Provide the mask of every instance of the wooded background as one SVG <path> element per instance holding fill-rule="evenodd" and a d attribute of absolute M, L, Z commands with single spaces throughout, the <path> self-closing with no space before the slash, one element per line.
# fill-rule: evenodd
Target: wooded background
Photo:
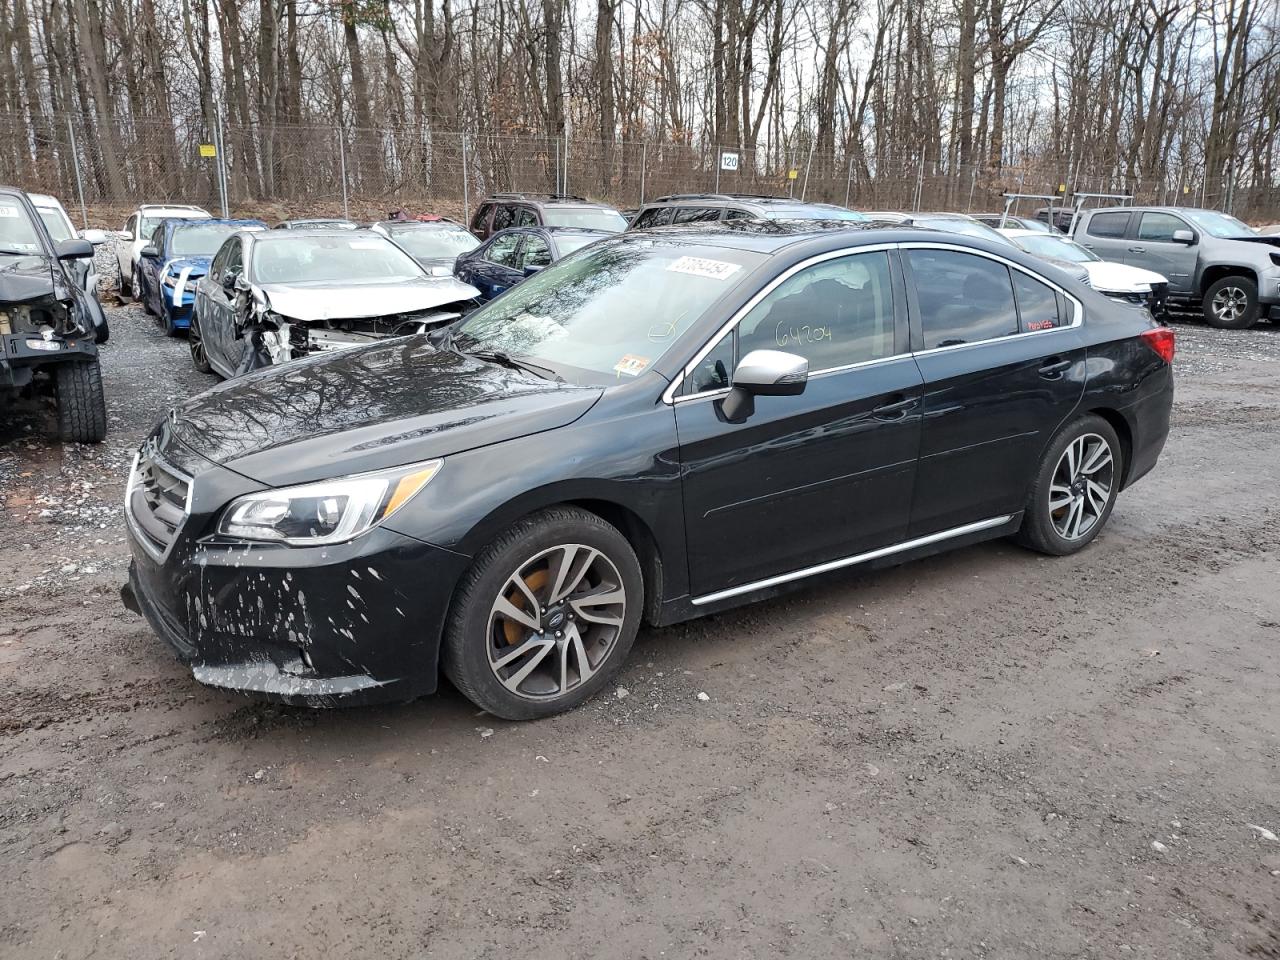
<path fill-rule="evenodd" d="M 551 189 L 556 187 L 629 205 L 664 192 L 712 189 L 799 195 L 869 208 L 992 208 L 1002 190 L 1133 192 L 1140 200 L 1215 205 L 1254 219 L 1280 218 L 1280 2 L 1274 0 L 337 0 L 0 0 L 0 180 L 97 204 L 174 200 L 213 202 L 218 188 L 216 163 L 199 156 L 198 144 L 221 142 L 230 194 L 238 210 L 253 202 L 284 201 L 309 210 L 330 209 L 345 194 L 386 205 L 454 200 L 498 189 Z M 721 149 L 741 151 L 740 171 L 716 174 Z"/>

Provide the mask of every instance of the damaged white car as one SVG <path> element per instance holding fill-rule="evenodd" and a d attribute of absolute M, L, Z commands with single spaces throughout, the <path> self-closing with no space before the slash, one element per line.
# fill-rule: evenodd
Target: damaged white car
<path fill-rule="evenodd" d="M 477 305 L 478 290 L 453 278 L 431 276 L 410 256 L 384 236 L 369 230 L 239 232 L 227 239 L 217 253 L 206 276 L 199 280 L 189 334 L 192 360 L 197 369 L 230 378 L 253 370 L 318 353 L 355 347 L 386 338 L 420 333 L 453 322 Z"/>

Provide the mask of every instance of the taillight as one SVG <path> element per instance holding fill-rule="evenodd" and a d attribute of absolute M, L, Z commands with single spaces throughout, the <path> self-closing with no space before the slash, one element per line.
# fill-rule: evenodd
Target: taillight
<path fill-rule="evenodd" d="M 1175 331 L 1168 327 L 1158 327 L 1140 333 L 1140 339 L 1168 364 L 1172 363 L 1175 353 Z"/>

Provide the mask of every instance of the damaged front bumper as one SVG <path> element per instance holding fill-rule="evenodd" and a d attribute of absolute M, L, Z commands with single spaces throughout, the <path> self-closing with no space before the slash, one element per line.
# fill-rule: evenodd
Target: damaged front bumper
<path fill-rule="evenodd" d="M 126 607 L 141 614 L 203 684 L 293 704 L 320 707 L 411 699 L 435 691 L 440 638 L 454 584 L 469 560 L 462 556 L 381 527 L 346 543 L 314 548 L 220 540 L 210 535 L 223 506 L 239 494 L 262 487 L 226 469 L 212 466 L 190 479 L 180 468 L 168 468 L 153 490 L 141 484 L 125 503 L 132 563 L 121 597 Z M 190 484 L 181 496 L 173 492 L 179 483 Z"/>

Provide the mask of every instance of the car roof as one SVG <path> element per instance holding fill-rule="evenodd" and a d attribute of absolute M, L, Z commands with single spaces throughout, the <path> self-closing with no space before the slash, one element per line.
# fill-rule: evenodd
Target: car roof
<path fill-rule="evenodd" d="M 51 195 L 36 193 L 27 193 L 28 196 L 35 207 L 55 207 L 61 209 L 63 206 L 57 198 Z"/>
<path fill-rule="evenodd" d="M 484 198 L 482 202 L 527 202 L 541 204 L 551 204 L 561 206 L 576 206 L 611 209 L 617 209 L 604 202 L 592 201 L 583 197 L 572 195 L 551 193 L 547 194 L 514 192 L 505 192 L 492 194 Z"/>
<path fill-rule="evenodd" d="M 340 228 L 322 228 L 309 230 L 296 234 L 286 231 L 267 230 L 243 232 L 261 242 L 282 242 L 286 240 L 312 239 L 328 237 L 348 240 L 355 236 L 374 237 L 389 242 L 387 236 L 367 228 L 348 229 Z"/>
<path fill-rule="evenodd" d="M 842 246 L 917 241 L 924 235 L 954 237 L 958 235 L 930 229 L 859 221 L 808 219 L 774 219 L 750 218 L 737 220 L 671 225 L 613 235 L 620 237 L 662 239 L 771 254 L 797 244 L 838 247 Z M 961 237 L 967 241 L 975 238 Z"/>
<path fill-rule="evenodd" d="M 416 220 L 384 220 L 375 222 L 372 226 L 388 229 L 415 228 L 466 230 L 464 225 L 455 221 L 442 218 L 428 221 Z"/>
<path fill-rule="evenodd" d="M 174 204 L 176 205 L 160 204 L 144 204 L 137 207 L 137 212 L 176 211 L 193 211 L 200 215 L 200 217 L 212 217 L 207 211 L 200 207 L 192 205 Z"/>

